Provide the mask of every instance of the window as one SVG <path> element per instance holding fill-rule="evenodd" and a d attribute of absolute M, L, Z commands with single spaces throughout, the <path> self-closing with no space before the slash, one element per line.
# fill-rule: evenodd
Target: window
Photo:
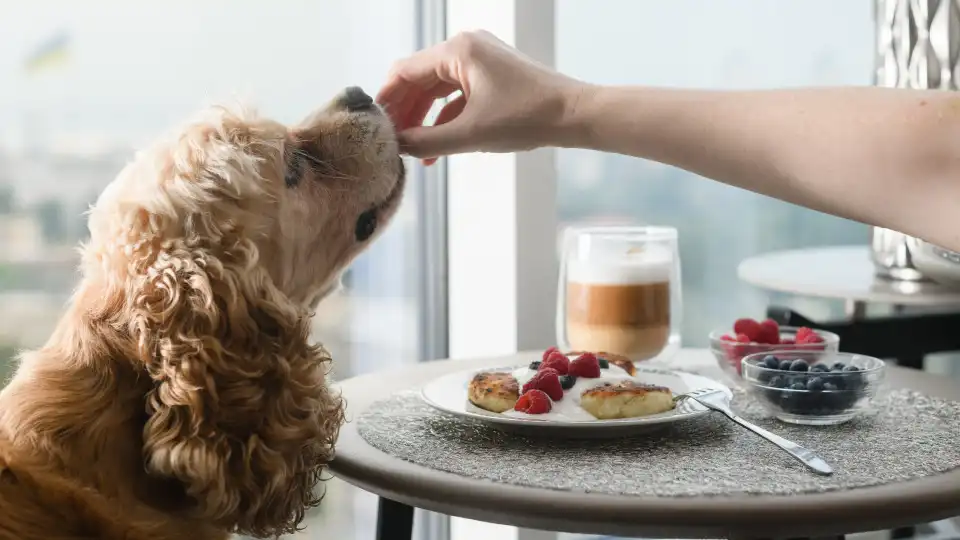
<path fill-rule="evenodd" d="M 360 85 L 372 92 L 379 87 L 393 60 L 414 51 L 417 37 L 416 0 L 363 0 L 258 2 L 188 1 L 133 3 L 99 1 L 48 0 L 0 8 L 0 267 L 0 370 L 8 376 L 15 349 L 40 346 L 47 338 L 77 280 L 75 245 L 87 235 L 83 212 L 132 155 L 132 151 L 208 104 L 241 98 L 255 104 L 263 113 L 288 123 L 299 120 L 347 85 Z M 410 162 L 410 182 L 404 203 L 389 231 L 355 262 L 344 279 L 344 289 L 321 304 L 315 319 L 315 334 L 335 357 L 334 376 L 340 378 L 420 360 L 426 346 L 421 336 L 425 312 L 421 291 L 421 223 L 420 168 Z M 334 538 L 373 538 L 376 497 L 330 480 L 325 503 L 311 519 L 310 528 Z M 32 65 L 26 60 L 45 47 L 48 52 Z"/>
<path fill-rule="evenodd" d="M 451 353 L 476 345 L 458 335 L 457 328 L 488 322 L 495 310 L 490 305 L 470 318 L 467 307 L 456 305 L 470 273 L 470 254 L 460 253 L 455 238 L 473 238 L 464 214 L 480 215 L 469 203 L 492 195 L 458 192 L 470 185 L 483 185 L 487 192 L 497 189 L 506 196 L 497 217 L 514 221 L 501 233 L 501 223 L 487 230 L 486 239 L 525 246 L 509 263 L 518 276 L 523 275 L 525 259 L 544 260 L 556 257 L 555 243 L 544 241 L 544 232 L 515 216 L 535 215 L 537 223 L 551 221 L 557 233 L 571 223 L 646 223 L 678 227 L 683 274 L 684 311 L 683 346 L 705 347 L 709 330 L 740 316 L 762 313 L 768 298 L 738 281 L 735 268 L 743 258 L 766 251 L 822 244 L 865 244 L 869 230 L 863 225 L 821 214 L 697 177 L 684 171 L 643 160 L 587 151 L 550 149 L 556 168 L 541 165 L 542 151 L 511 156 L 489 155 L 457 156 L 449 159 Z M 710 88 L 753 88 L 820 85 L 867 85 L 872 83 L 874 28 L 871 0 L 840 2 L 829 0 L 787 0 L 771 3 L 760 0 L 683 0 L 663 1 L 491 0 L 480 5 L 469 0 L 446 0 L 448 33 L 484 27 L 534 57 L 566 73 L 595 83 Z M 546 346 L 553 342 L 553 303 L 543 301 L 537 288 L 516 287 L 509 299 L 516 304 L 535 305 L 521 322 L 531 336 L 506 336 L 497 345 Z M 525 530 L 452 517 L 449 528 L 452 540 L 499 538 L 572 540 L 583 536 Z M 842 307 L 821 301 L 805 300 L 804 313 L 812 317 L 828 316 Z M 553 196 L 556 189 L 555 215 L 544 212 L 540 201 Z M 490 253 L 511 253 L 471 242 L 468 247 Z M 539 328 L 529 320 L 547 316 L 551 328 Z M 507 319 L 521 308 L 512 306 L 495 313 Z M 482 283 L 482 265 L 471 282 Z M 500 184 L 508 176 L 514 191 Z M 546 282 L 549 271 L 537 273 Z M 484 302 L 462 301 L 476 307 Z"/>
<path fill-rule="evenodd" d="M 556 67 L 563 72 L 596 83 L 727 89 L 831 85 L 871 85 L 874 66 L 874 26 L 871 0 L 840 2 L 829 0 L 791 0 L 772 3 L 759 0 L 726 0 L 719 2 L 676 0 L 669 2 L 614 0 L 601 4 L 556 0 Z M 684 305 L 682 337 L 684 347 L 706 347 L 708 332 L 742 316 L 761 316 L 769 298 L 737 280 L 736 267 L 744 258 L 764 252 L 817 245 L 867 244 L 869 231 L 864 225 L 822 214 L 708 180 L 660 163 L 588 151 L 562 150 L 557 153 L 559 224 L 590 222 L 626 222 L 670 225 L 678 228 L 682 263 Z M 803 311 L 813 317 L 826 316 L 841 307 L 807 299 Z"/>

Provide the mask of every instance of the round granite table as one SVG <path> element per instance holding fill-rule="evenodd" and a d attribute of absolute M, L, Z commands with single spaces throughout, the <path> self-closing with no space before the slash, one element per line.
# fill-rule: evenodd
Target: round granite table
<path fill-rule="evenodd" d="M 762 289 L 795 295 L 844 300 L 857 305 L 869 303 L 884 303 L 899 306 L 922 306 L 927 307 L 960 306 L 960 289 L 947 287 L 931 282 L 918 282 L 896 281 L 877 276 L 867 246 L 834 246 L 772 252 L 744 259 L 738 267 L 738 275 L 741 280 Z"/>
<path fill-rule="evenodd" d="M 772 537 L 772 525 L 783 531 L 785 524 L 794 537 L 842 536 L 849 533 L 887 529 L 960 515 L 960 470 L 899 483 L 806 495 L 780 496 L 742 496 L 669 498 L 617 496 L 523 487 L 476 480 L 420 466 L 391 456 L 372 447 L 360 435 L 355 420 L 370 404 L 394 391 L 418 387 L 434 377 L 454 371 L 498 365 L 524 365 L 541 353 L 529 353 L 509 357 L 433 362 L 353 378 L 339 383 L 347 404 L 347 422 L 341 430 L 335 459 L 329 467 L 336 477 L 381 497 L 377 538 L 409 540 L 414 507 L 465 518 L 532 529 L 628 537 L 747 538 Z M 960 401 L 960 386 L 953 380 L 892 366 L 888 369 L 888 381 L 893 388 L 910 388 L 935 397 Z M 716 366 L 708 351 L 685 349 L 670 364 L 687 369 L 703 369 Z"/>

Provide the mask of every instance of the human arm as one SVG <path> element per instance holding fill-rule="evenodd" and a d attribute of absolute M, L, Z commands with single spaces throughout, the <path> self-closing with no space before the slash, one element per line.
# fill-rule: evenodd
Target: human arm
<path fill-rule="evenodd" d="M 735 186 L 825 212 L 903 232 L 960 252 L 960 99 L 951 93 L 872 88 L 812 89 L 751 91 L 709 91 L 591 85 L 556 73 L 524 57 L 485 31 L 460 35 L 398 63 L 378 98 L 394 119 L 406 152 L 430 161 L 437 156 L 470 151 L 508 152 L 546 146 L 588 148 L 660 161 Z M 429 105 L 457 90 L 463 94 L 442 108 L 434 126 L 422 126 Z"/>
<path fill-rule="evenodd" d="M 554 145 L 620 153 L 662 162 L 738 187 L 828 213 L 904 232 L 950 249 L 960 250 L 960 97 L 946 92 L 859 88 L 735 91 L 672 90 L 636 87 L 583 86 L 572 94 Z"/>

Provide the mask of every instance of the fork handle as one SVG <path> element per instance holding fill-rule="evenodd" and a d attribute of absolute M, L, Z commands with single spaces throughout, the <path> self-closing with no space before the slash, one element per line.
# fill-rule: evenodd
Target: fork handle
<path fill-rule="evenodd" d="M 815 473 L 826 476 L 832 475 L 833 471 L 829 464 L 812 451 L 795 443 L 768 431 L 744 419 L 728 410 L 724 410 L 720 409 L 720 411 L 733 421 L 777 446 Z"/>

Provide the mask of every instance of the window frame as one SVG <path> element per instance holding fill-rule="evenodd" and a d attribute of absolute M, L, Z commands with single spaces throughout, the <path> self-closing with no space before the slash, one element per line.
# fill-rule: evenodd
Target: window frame
<path fill-rule="evenodd" d="M 425 272 L 424 283 L 424 359 L 493 356 L 546 347 L 554 343 L 558 264 L 557 258 L 556 149 L 548 148 L 510 154 L 472 153 L 441 159 L 435 166 L 423 169 L 423 192 L 424 242 L 427 265 L 438 264 L 442 270 Z M 418 0 L 418 50 L 464 31 L 483 28 L 548 67 L 555 67 L 556 33 L 555 0 Z M 453 531 L 451 517 L 418 510 L 418 529 L 421 540 L 450 540 Z M 486 523 L 476 537 L 513 538 L 519 540 L 541 539 L 543 533 Z M 444 216 L 442 232 L 431 231 L 430 215 Z M 443 331 L 430 335 L 442 323 Z M 546 533 L 548 538 L 556 538 L 556 533 Z"/>

